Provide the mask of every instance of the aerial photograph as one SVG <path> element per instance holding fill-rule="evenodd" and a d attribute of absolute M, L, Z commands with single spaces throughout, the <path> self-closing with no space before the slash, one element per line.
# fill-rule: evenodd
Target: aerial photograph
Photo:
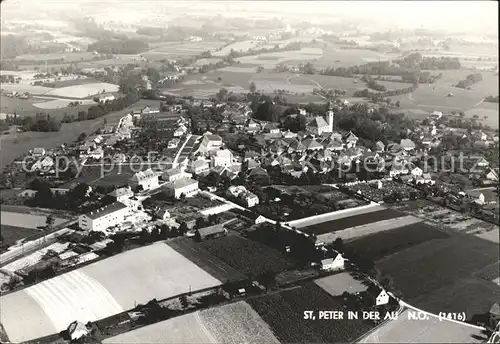
<path fill-rule="evenodd" d="M 474 343 L 500 343 L 499 52 L 498 1 L 449 1 L 55 0 L 3 0 L 0 5 L 0 222 L 0 343 L 57 344 L 189 344 Z"/>

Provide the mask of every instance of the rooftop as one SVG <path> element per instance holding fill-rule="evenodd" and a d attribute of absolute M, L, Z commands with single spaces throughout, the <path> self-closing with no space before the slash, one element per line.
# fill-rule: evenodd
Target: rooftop
<path fill-rule="evenodd" d="M 108 205 L 100 208 L 96 210 L 90 212 L 86 214 L 88 217 L 94 220 L 102 217 L 112 213 L 128 207 L 126 205 L 120 202 L 115 202 L 113 203 Z"/>

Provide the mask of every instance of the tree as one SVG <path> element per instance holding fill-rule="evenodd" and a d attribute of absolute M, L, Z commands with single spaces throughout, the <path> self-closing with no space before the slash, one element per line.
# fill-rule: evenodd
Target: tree
<path fill-rule="evenodd" d="M 205 227 L 205 219 L 203 217 L 199 217 L 197 218 L 196 219 L 195 226 L 197 229 Z"/>
<path fill-rule="evenodd" d="M 257 88 L 255 83 L 253 82 L 251 82 L 249 86 L 249 90 L 252 94 L 255 93 Z"/>
<path fill-rule="evenodd" d="M 226 99 L 228 95 L 228 90 L 224 88 L 221 88 L 217 94 L 216 93 L 216 98 L 220 101 L 222 101 Z"/>
<path fill-rule="evenodd" d="M 45 238 L 46 232 L 51 231 L 55 221 L 55 219 L 53 215 L 48 215 L 46 218 L 46 226 L 44 230 L 43 242 L 44 241 L 45 243 Z"/>
<path fill-rule="evenodd" d="M 178 230 L 182 235 L 186 234 L 189 228 L 188 227 L 186 222 L 184 221 L 182 221 L 179 226 Z"/>

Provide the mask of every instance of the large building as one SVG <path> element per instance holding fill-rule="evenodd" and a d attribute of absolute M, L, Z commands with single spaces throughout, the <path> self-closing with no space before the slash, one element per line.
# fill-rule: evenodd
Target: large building
<path fill-rule="evenodd" d="M 211 159 L 212 167 L 217 167 L 222 166 L 226 167 L 227 166 L 231 166 L 233 162 L 233 155 L 230 150 L 226 149 L 221 149 L 216 151 L 212 154 Z"/>
<path fill-rule="evenodd" d="M 333 119 L 334 115 L 332 109 L 329 109 L 329 110 L 326 115 L 327 119 L 326 121 L 323 117 L 317 117 L 312 120 L 307 126 L 306 129 L 310 132 L 316 135 L 321 135 L 324 133 L 332 133 L 333 131 Z"/>
<path fill-rule="evenodd" d="M 165 185 L 166 190 L 167 194 L 175 197 L 176 198 L 180 198 L 183 193 L 185 197 L 191 197 L 198 193 L 199 190 L 198 185 L 198 181 L 190 178 L 182 178 Z"/>
<path fill-rule="evenodd" d="M 125 218 L 129 213 L 129 208 L 124 204 L 120 202 L 114 202 L 114 203 L 90 212 L 79 216 L 78 222 L 81 229 L 89 231 L 103 231 L 109 228 L 117 225 L 123 222 Z"/>
<path fill-rule="evenodd" d="M 145 190 L 150 190 L 159 187 L 158 174 L 150 169 L 146 169 L 148 170 L 138 172 L 132 177 L 129 180 L 129 185 L 134 189 L 140 186 Z"/>

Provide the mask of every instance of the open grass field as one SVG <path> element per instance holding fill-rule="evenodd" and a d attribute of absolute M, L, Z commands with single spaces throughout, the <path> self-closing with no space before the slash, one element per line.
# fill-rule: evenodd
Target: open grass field
<path fill-rule="evenodd" d="M 33 103 L 33 106 L 39 109 L 41 109 L 40 111 L 44 110 L 65 109 L 66 111 L 70 110 L 68 108 L 69 103 L 74 102 L 74 100 L 72 99 L 52 99 L 54 100 L 43 101 L 35 103 Z M 88 105 L 86 106 L 96 105 L 96 104 L 93 100 L 89 99 L 86 99 L 82 100 L 77 100 L 83 103 L 82 104 L 78 106 L 79 111 L 82 110 L 83 106 Z"/>
<path fill-rule="evenodd" d="M 178 42 L 164 42 L 157 44 L 150 44 L 151 49 L 143 53 L 142 56 L 149 60 L 176 59 L 196 56 L 206 51 L 211 51 L 213 56 L 224 56 L 228 54 L 219 55 L 215 53 L 215 50 L 223 46 L 225 42 L 217 41 L 206 41 L 196 42 L 180 41 Z"/>
<path fill-rule="evenodd" d="M 436 317 L 431 317 L 427 320 L 415 320 L 409 319 L 409 310 L 405 310 L 396 320 L 392 320 L 386 323 L 362 339 L 359 343 L 479 343 L 484 342 L 484 337 L 479 330 L 468 326 L 455 323 L 447 320 L 441 321 Z"/>
<path fill-rule="evenodd" d="M 274 249 L 259 243 L 234 235 L 230 235 L 217 239 L 204 241 L 199 244 L 200 248 L 208 252 L 243 274 L 248 275 L 255 276 L 266 273 L 276 273 L 291 269 L 296 266 L 296 262 L 292 259 Z"/>
<path fill-rule="evenodd" d="M 297 63 L 314 62 L 323 55 L 323 50 L 320 48 L 302 48 L 302 49 L 294 51 L 275 52 L 269 53 L 265 53 L 257 55 L 246 56 L 235 59 L 242 63 L 248 64 L 252 64 L 256 66 L 261 66 L 267 69 L 271 69 L 280 64 L 285 63 Z"/>
<path fill-rule="evenodd" d="M 399 57 L 399 54 L 381 53 L 366 49 L 341 49 L 337 46 L 333 44 L 328 44 L 323 50 L 323 54 L 314 63 L 315 66 L 319 68 L 332 67 L 348 67 L 356 65 L 361 65 L 370 62 L 387 61 L 395 59 Z"/>
<path fill-rule="evenodd" d="M 244 301 L 230 304 L 180 316 L 135 330 L 104 340 L 103 343 L 157 343 L 186 344 L 197 343 L 201 344 L 208 343 L 279 343 L 272 333 L 268 326 L 252 308 Z"/>
<path fill-rule="evenodd" d="M 411 247 L 430 240 L 437 239 L 446 238 L 450 235 L 422 223 L 417 223 L 406 226 L 376 233 L 365 236 L 348 243 L 346 247 L 357 252 L 362 252 L 363 256 L 375 261 L 409 247 Z"/>
<path fill-rule="evenodd" d="M 105 339 L 102 343 L 138 343 L 155 343 L 160 344 L 164 343 L 177 344 L 197 344 L 216 343 L 215 339 L 208 331 L 200 318 L 199 313 L 195 312 L 172 318 L 168 320 L 157 323 L 124 333 L 117 336 Z"/>
<path fill-rule="evenodd" d="M 341 296 L 345 292 L 352 294 L 364 291 L 368 288 L 366 285 L 362 283 L 362 280 L 356 279 L 348 272 L 343 272 L 339 274 L 332 275 L 318 279 L 314 281 L 316 284 L 328 293 L 333 296 Z"/>
<path fill-rule="evenodd" d="M 498 261 L 498 245 L 478 238 L 474 236 L 462 234 L 454 234 L 447 238 L 433 239 L 395 253 L 377 262 L 376 266 L 384 274 L 393 277 L 395 287 L 403 292 L 403 299 L 415 306 L 431 312 L 453 311 L 458 312 L 465 312 L 470 320 L 474 315 L 487 312 L 493 303 L 498 299 L 500 290 L 492 283 L 473 276 L 474 273 Z"/>
<path fill-rule="evenodd" d="M 325 222 L 302 229 L 304 232 L 319 235 L 327 233 L 334 232 L 349 228 L 372 223 L 385 220 L 396 218 L 404 216 L 405 215 L 395 210 L 389 209 L 384 209 L 376 211 L 343 218 L 331 221 Z"/>
<path fill-rule="evenodd" d="M 420 223 L 421 219 L 411 216 L 400 216 L 402 217 L 393 218 L 351 227 L 338 231 L 322 234 L 318 236 L 318 239 L 326 243 L 333 243 L 337 238 L 341 238 L 344 241 L 350 241 L 362 237 L 402 227 Z"/>
<path fill-rule="evenodd" d="M 4 326 L 10 339 L 15 343 L 51 334 L 63 330 L 76 318 L 84 322 L 92 321 L 110 316 L 132 308 L 138 303 L 145 303 L 154 298 L 161 299 L 174 296 L 191 290 L 195 291 L 220 284 L 220 282 L 163 243 L 159 243 L 126 252 L 42 282 L 21 291 L 1 297 L 2 307 L 1 322 Z M 17 303 L 21 297 L 36 301 L 20 308 Z M 28 332 L 22 324 L 31 323 L 44 324 L 43 328 L 32 326 Z"/>
<path fill-rule="evenodd" d="M 2 224 L 0 230 L 3 240 L 2 244 L 8 247 L 14 244 L 18 241 L 25 238 L 40 234 L 40 231 L 35 229 L 19 227 L 17 226 L 6 225 Z"/>
<path fill-rule="evenodd" d="M 245 52 L 249 50 L 257 47 L 262 44 L 261 42 L 254 40 L 244 40 L 246 41 L 241 41 L 230 44 L 218 51 L 212 53 L 213 56 L 221 57 L 226 56 L 233 50 L 237 52 Z"/>
<path fill-rule="evenodd" d="M 309 310 L 317 311 L 322 310 L 343 310 L 343 298 L 333 297 L 312 282 L 296 288 L 278 293 L 251 299 L 247 301 L 269 325 L 278 340 L 283 343 L 327 343 L 350 342 L 369 330 L 373 326 L 361 320 L 304 320 L 304 311 Z"/>
<path fill-rule="evenodd" d="M 187 258 L 212 276 L 223 282 L 246 279 L 244 275 L 205 250 L 200 247 L 192 239 L 183 237 L 170 240 L 166 243 L 180 254 Z"/>
<path fill-rule="evenodd" d="M 11 226 L 22 227 L 32 229 L 37 229 L 46 226 L 46 216 L 37 215 L 31 214 L 2 211 L 1 214 L 1 224 Z M 55 218 L 55 226 L 66 221 L 66 220 L 59 218 Z"/>
<path fill-rule="evenodd" d="M 500 262 L 496 262 L 496 263 L 490 265 L 486 267 L 480 271 L 476 273 L 476 276 L 488 281 L 493 281 L 497 280 L 500 276 Z"/>
<path fill-rule="evenodd" d="M 90 97 L 97 94 L 107 92 L 117 92 L 119 88 L 118 85 L 111 84 L 107 83 L 93 83 L 89 84 L 69 86 L 55 89 L 46 93 L 46 95 L 50 96 L 54 96 L 74 98 L 83 98 Z"/>
<path fill-rule="evenodd" d="M 92 59 L 94 56 L 92 52 L 72 52 L 70 53 L 61 53 L 39 54 L 28 54 L 20 55 L 16 56 L 15 60 L 42 61 L 61 59 L 64 59 L 64 62 L 75 62 Z"/>

